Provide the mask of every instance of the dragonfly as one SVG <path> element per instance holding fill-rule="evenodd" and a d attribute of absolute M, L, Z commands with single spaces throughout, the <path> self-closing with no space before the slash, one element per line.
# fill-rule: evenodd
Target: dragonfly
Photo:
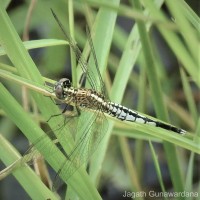
<path fill-rule="evenodd" d="M 52 9 L 52 13 L 55 19 L 66 38 L 71 48 L 75 54 L 78 62 L 89 84 L 90 88 L 80 87 L 77 88 L 72 86 L 71 81 L 67 78 L 63 78 L 56 82 L 54 88 L 54 92 L 58 100 L 62 102 L 75 107 L 81 111 L 82 118 L 86 125 L 82 132 L 82 135 L 71 153 L 67 157 L 66 163 L 63 164 L 63 166 L 67 171 L 60 173 L 68 173 L 69 178 L 83 163 L 86 163 L 97 148 L 98 144 L 100 143 L 106 132 L 108 127 L 108 123 L 105 114 L 109 115 L 121 121 L 126 121 L 148 125 L 160 128 L 180 134 L 185 134 L 186 131 L 173 125 L 162 122 L 157 120 L 151 119 L 137 112 L 117 103 L 110 101 L 106 92 L 105 85 L 102 77 L 100 72 L 95 51 L 90 32 L 88 26 L 86 29 L 87 34 L 91 52 L 94 60 L 95 65 L 92 69 L 82 55 L 82 53 L 74 40 L 67 34 L 62 25 L 56 14 L 55 14 Z M 84 120 L 84 112 L 92 110 L 92 116 L 88 121 L 87 116 Z M 95 74 L 99 75 L 96 77 L 93 75 Z M 86 147 L 86 153 L 83 153 Z M 66 109 L 64 109 L 63 112 L 64 113 Z"/>
<path fill-rule="evenodd" d="M 139 113 L 117 103 L 111 102 L 107 96 L 105 90 L 105 85 L 99 69 L 97 59 L 94 48 L 90 33 L 88 28 L 86 29 L 88 37 L 89 43 L 93 57 L 95 61 L 95 66 L 98 76 L 100 87 L 97 86 L 97 80 L 93 77 L 87 62 L 82 56 L 82 54 L 79 48 L 73 40 L 65 31 L 61 23 L 56 15 L 52 10 L 53 15 L 54 17 L 68 41 L 70 46 L 74 52 L 77 60 L 81 66 L 83 72 L 87 75 L 87 79 L 92 89 L 82 88 L 74 88 L 68 78 L 63 78 L 56 82 L 54 87 L 54 91 L 57 98 L 61 101 L 67 104 L 74 105 L 81 108 L 88 108 L 86 109 L 97 111 L 97 110 L 101 111 L 101 116 L 105 113 L 122 121 L 127 121 L 145 124 L 165 129 L 180 134 L 184 134 L 187 132 L 182 129 L 169 124 L 154 120 L 140 114 Z M 100 91 L 97 91 L 97 88 L 100 88 Z"/>
<path fill-rule="evenodd" d="M 68 105 L 73 106 L 77 112 L 77 116 L 68 115 L 64 121 L 62 126 L 57 129 L 59 131 L 64 126 L 73 127 L 70 131 L 79 131 L 79 136 L 71 152 L 67 153 L 65 151 L 66 161 L 61 166 L 60 170 L 58 171 L 58 175 L 62 177 L 64 173 L 67 180 L 84 164 L 87 163 L 89 159 L 96 150 L 99 144 L 102 140 L 108 128 L 108 122 L 106 114 L 117 119 L 117 120 L 143 124 L 167 130 L 182 135 L 186 133 L 186 131 L 173 125 L 149 118 L 137 112 L 117 103 L 110 101 L 106 92 L 106 87 L 100 72 L 91 35 L 88 27 L 86 27 L 86 31 L 91 52 L 95 65 L 92 69 L 88 62 L 83 56 L 82 53 L 76 43 L 64 29 L 62 24 L 53 10 L 51 10 L 54 17 L 74 53 L 83 73 L 84 77 L 90 86 L 87 88 L 83 86 L 77 88 L 72 86 L 72 84 L 68 78 L 63 78 L 56 82 L 53 89 L 55 95 L 59 101 L 66 104 L 66 106 L 61 114 L 67 112 Z M 29 160 L 25 155 L 21 162 Z M 41 139 L 38 140 L 42 145 Z M 77 134 L 71 133 L 75 136 Z M 56 117 L 57 115 L 51 116 Z M 74 125 L 77 129 L 75 130 Z"/>

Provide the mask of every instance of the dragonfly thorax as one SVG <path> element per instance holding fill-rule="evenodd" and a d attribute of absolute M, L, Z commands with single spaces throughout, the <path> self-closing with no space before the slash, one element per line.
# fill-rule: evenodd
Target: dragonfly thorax
<path fill-rule="evenodd" d="M 66 103 L 72 105 L 74 105 L 90 109 L 95 109 L 93 110 L 100 109 L 105 109 L 106 105 L 105 97 L 101 94 L 95 91 L 95 90 L 83 88 L 75 88 L 71 86 L 70 80 L 66 78 L 62 78 L 55 84 L 54 89 L 55 94 L 57 98 Z"/>

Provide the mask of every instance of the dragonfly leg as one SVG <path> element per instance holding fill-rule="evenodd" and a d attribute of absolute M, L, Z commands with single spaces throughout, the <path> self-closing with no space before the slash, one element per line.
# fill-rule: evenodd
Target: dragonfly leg
<path fill-rule="evenodd" d="M 81 113 L 79 108 L 76 106 L 72 107 L 74 108 L 74 114 L 69 116 L 66 115 L 64 120 L 64 124 L 65 126 L 66 122 L 69 117 L 72 118 L 79 117 Z M 67 111 L 64 109 L 61 114 L 65 113 Z"/>
<path fill-rule="evenodd" d="M 53 118 L 57 116 L 59 116 L 65 113 L 67 110 L 69 106 L 67 103 L 66 105 L 62 112 L 54 115 L 51 115 L 47 121 L 48 122 Z"/>
<path fill-rule="evenodd" d="M 66 104 L 62 112 L 54 115 L 51 115 L 47 121 L 48 122 L 53 118 L 57 116 L 63 115 L 67 110 L 68 110 L 69 106 L 70 105 Z M 75 109 L 76 114 L 70 116 L 70 118 L 75 117 L 81 116 L 80 115 L 81 113 L 79 108 L 76 106 L 74 107 Z M 64 120 L 65 122 L 68 117 L 69 119 L 69 116 L 65 116 L 65 120 Z"/>

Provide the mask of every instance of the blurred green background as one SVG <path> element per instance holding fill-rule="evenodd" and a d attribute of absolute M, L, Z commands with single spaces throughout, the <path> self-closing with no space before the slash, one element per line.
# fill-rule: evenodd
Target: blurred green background
<path fill-rule="evenodd" d="M 199 152 L 199 135 L 200 125 L 199 121 L 200 79 L 199 49 L 200 45 L 199 36 L 199 2 L 194 0 L 182 1 L 165 1 L 159 0 L 143 1 L 97 1 L 93 0 L 61 1 L 45 0 L 35 1 L 8 1 L 4 0 L 0 9 L 5 9 L 15 29 L 22 40 L 33 41 L 29 53 L 42 76 L 55 81 L 63 77 L 68 77 L 72 80 L 72 69 L 71 64 L 74 58 L 70 56 L 68 45 L 60 45 L 53 41 L 48 40 L 37 43 L 39 39 L 53 39 L 66 40 L 55 21 L 50 10 L 52 8 L 56 13 L 67 31 L 71 33 L 81 50 L 85 47 L 87 38 L 86 33 L 86 23 L 90 27 L 99 65 L 109 98 L 116 102 L 138 111 L 180 127 L 188 131 L 187 136 L 181 136 L 154 128 L 150 128 L 143 125 L 129 125 L 114 120 L 100 147 L 102 151 L 99 159 L 93 163 L 99 163 L 98 167 L 94 167 L 94 174 L 91 179 L 102 199 L 125 199 L 123 195 L 125 191 L 138 192 L 138 199 L 152 199 L 148 195 L 149 191 L 199 191 Z M 16 126 L 6 115 L 3 106 L 0 111 L 1 115 L 0 122 L 0 132 L 22 155 L 28 148 L 28 141 Z M 11 175 L 0 182 L 0 199 L 34 199 L 34 192 L 28 195 L 18 181 Z M 27 93 L 12 80 L 3 78 L 3 70 L 0 79 L 12 95 L 29 112 L 34 115 L 34 107 L 38 105 L 31 102 L 31 108 L 25 102 Z M 1 36 L 0 69 L 10 72 L 16 67 L 5 54 L 3 41 Z M 76 199 L 76 195 L 83 199 L 78 192 L 68 187 L 67 198 Z M 45 129 L 46 118 L 39 112 L 34 120 L 41 122 Z M 58 193 L 64 200 L 66 186 L 62 186 Z M 55 174 L 50 168 L 50 175 L 54 181 Z M 100 150 L 96 150 L 94 158 L 98 156 Z M 147 197 L 143 196 L 140 192 L 146 192 Z M 85 54 L 87 57 L 88 48 L 86 46 Z M 80 76 L 78 68 L 77 83 Z M 90 199 L 98 198 L 94 194 Z M 2 162 L 1 169 L 5 167 Z"/>

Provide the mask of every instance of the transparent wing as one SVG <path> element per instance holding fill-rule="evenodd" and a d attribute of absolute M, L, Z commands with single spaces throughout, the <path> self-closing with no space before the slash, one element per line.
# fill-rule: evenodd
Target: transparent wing
<path fill-rule="evenodd" d="M 88 161 L 90 157 L 94 152 L 96 150 L 99 143 L 102 139 L 107 130 L 107 121 L 102 111 L 100 110 L 94 111 L 94 113 L 88 112 L 86 108 L 85 110 L 82 110 L 81 115 L 77 120 L 77 131 L 76 140 L 77 142 L 73 149 L 70 153 L 66 155 L 66 161 L 62 165 L 64 166 L 60 170 L 59 174 L 62 176 L 63 173 L 67 174 L 67 177 L 70 178 L 73 173 L 81 166 Z M 76 56 L 76 58 L 80 65 L 82 69 L 83 73 L 92 89 L 96 91 L 100 91 L 104 96 L 105 92 L 105 86 L 99 70 L 98 64 L 93 44 L 91 37 L 88 26 L 86 30 L 91 51 L 94 61 L 95 66 L 89 66 L 87 61 L 83 57 L 81 52 L 76 43 L 65 31 L 61 23 L 58 18 L 52 10 L 52 12 L 54 17 L 61 29 L 68 41 L 70 46 L 74 52 Z"/>
<path fill-rule="evenodd" d="M 65 163 L 63 163 L 63 167 L 60 170 L 59 174 L 62 176 L 63 172 L 66 176 L 67 173 L 67 179 L 69 179 L 76 171 L 78 169 L 85 163 L 87 163 L 89 159 L 96 150 L 103 137 L 106 132 L 108 127 L 108 123 L 106 118 L 104 114 L 100 111 L 96 111 L 94 114 L 90 114 L 85 111 L 81 116 L 79 121 L 78 124 L 79 135 L 81 135 L 76 144 L 73 151 L 68 155 Z M 88 117 L 88 113 L 90 115 L 89 117 L 89 121 L 87 119 L 87 124 L 85 121 Z"/>
<path fill-rule="evenodd" d="M 97 82 L 93 73 L 90 69 L 92 67 L 88 67 L 88 63 L 84 57 L 83 58 L 82 53 L 76 43 L 71 37 L 64 29 L 62 24 L 56 15 L 53 10 L 51 10 L 54 17 L 62 31 L 66 38 L 69 44 L 76 56 L 76 58 L 81 67 L 82 70 L 92 89 L 99 91 L 98 82 Z"/>
<path fill-rule="evenodd" d="M 70 134 L 78 132 L 77 131 L 77 129 L 76 129 L 78 121 L 77 121 L 76 117 L 73 116 L 76 115 L 72 112 L 68 112 L 63 118 L 58 125 L 51 130 L 47 131 L 45 135 L 39 138 L 33 143 L 32 143 L 28 149 L 21 158 L 14 163 L 9 167 L 7 169 L 8 174 L 12 173 L 13 171 L 19 167 L 24 165 L 25 164 L 32 165 L 33 161 L 33 159 L 40 154 L 36 148 L 41 149 L 41 147 L 44 148 L 49 147 L 49 142 L 54 141 L 52 142 L 56 145 L 60 143 L 58 141 L 55 135 L 55 131 L 57 136 L 59 134 L 60 134 L 62 140 L 66 140 L 70 137 L 72 138 L 76 137 Z M 55 147 L 54 149 L 53 147 L 49 149 L 48 154 L 51 155 L 55 154 Z M 59 147 L 57 150 L 62 150 L 62 148 L 59 144 Z M 46 140 L 46 138 L 48 138 L 51 140 Z M 68 142 L 70 141 L 66 141 L 66 143 Z M 64 135 L 63 133 L 64 131 Z M 0 174 L 1 176 L 1 172 Z"/>
<path fill-rule="evenodd" d="M 94 67 L 91 69 L 89 69 L 90 73 L 90 74 L 95 76 L 95 73 L 96 75 L 99 80 L 95 82 L 99 82 L 98 85 L 100 85 L 100 89 L 99 90 L 101 93 L 102 94 L 107 97 L 109 96 L 106 94 L 106 90 L 104 82 L 102 77 L 100 71 L 96 55 L 92 39 L 90 31 L 88 26 L 86 26 L 86 31 L 89 44 L 93 58 L 95 66 L 96 67 Z M 94 70 L 94 72 L 91 71 Z M 96 70 L 96 73 L 95 72 Z"/>

